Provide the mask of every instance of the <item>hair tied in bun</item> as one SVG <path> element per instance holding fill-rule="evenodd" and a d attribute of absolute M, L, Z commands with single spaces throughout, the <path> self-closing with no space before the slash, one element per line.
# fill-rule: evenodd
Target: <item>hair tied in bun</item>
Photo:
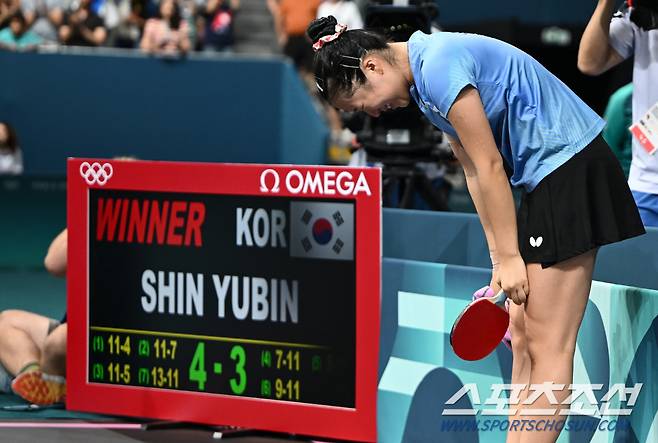
<path fill-rule="evenodd" d="M 343 24 L 337 23 L 335 26 L 333 34 L 323 36 L 317 39 L 313 45 L 313 50 L 316 52 L 321 49 L 324 45 L 333 41 L 337 39 L 343 33 L 347 30 L 347 26 Z"/>

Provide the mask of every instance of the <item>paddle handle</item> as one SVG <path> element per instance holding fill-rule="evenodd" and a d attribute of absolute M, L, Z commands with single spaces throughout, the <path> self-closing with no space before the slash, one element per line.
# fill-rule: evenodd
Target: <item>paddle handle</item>
<path fill-rule="evenodd" d="M 495 304 L 504 309 L 505 307 L 505 302 L 507 298 L 505 292 L 501 289 L 496 296 L 492 300 Z"/>

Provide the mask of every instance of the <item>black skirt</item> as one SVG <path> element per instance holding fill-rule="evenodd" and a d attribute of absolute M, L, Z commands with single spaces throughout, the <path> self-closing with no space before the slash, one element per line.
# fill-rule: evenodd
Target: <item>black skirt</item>
<path fill-rule="evenodd" d="M 546 177 L 529 193 L 523 192 L 517 218 L 520 253 L 526 263 L 540 263 L 545 268 L 603 245 L 616 242 L 646 233 L 619 162 L 600 134 L 588 146 Z"/>

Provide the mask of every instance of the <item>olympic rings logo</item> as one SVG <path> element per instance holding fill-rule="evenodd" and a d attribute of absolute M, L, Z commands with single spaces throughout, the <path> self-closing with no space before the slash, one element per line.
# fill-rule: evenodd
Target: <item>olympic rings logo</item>
<path fill-rule="evenodd" d="M 97 184 L 101 186 L 105 185 L 112 176 L 113 174 L 113 166 L 109 163 L 104 163 L 102 164 L 95 162 L 91 164 L 84 162 L 80 166 L 80 174 L 85 181 L 89 185 Z"/>

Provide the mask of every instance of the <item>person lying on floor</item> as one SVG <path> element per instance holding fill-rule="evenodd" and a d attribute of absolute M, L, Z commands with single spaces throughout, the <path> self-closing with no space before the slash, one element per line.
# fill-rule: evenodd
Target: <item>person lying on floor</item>
<path fill-rule="evenodd" d="M 67 330 L 66 316 L 60 321 L 34 313 L 20 310 L 6 310 L 0 313 L 0 392 L 8 393 L 12 392 L 31 403 L 39 405 L 48 405 L 64 402 L 66 390 L 65 375 Z M 55 276 L 65 277 L 67 265 L 67 232 L 65 228 L 52 242 L 44 262 L 47 270 Z"/>

